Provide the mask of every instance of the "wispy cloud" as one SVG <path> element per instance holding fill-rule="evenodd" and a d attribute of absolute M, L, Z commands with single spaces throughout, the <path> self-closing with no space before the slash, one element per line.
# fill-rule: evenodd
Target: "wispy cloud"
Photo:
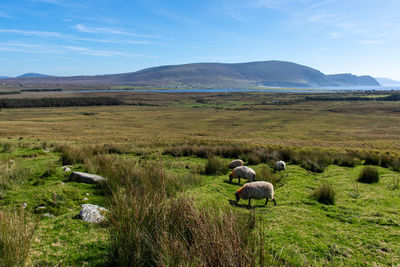
<path fill-rule="evenodd" d="M 159 36 L 150 35 L 134 33 L 123 29 L 112 28 L 108 27 L 92 27 L 81 24 L 77 24 L 75 27 L 78 31 L 86 33 L 110 34 L 118 35 L 122 35 L 134 37 L 149 38 L 159 38 Z"/>
<path fill-rule="evenodd" d="M 57 32 L 41 31 L 24 30 L 12 29 L 0 29 L 0 33 L 6 33 L 22 35 L 33 36 L 40 38 L 56 38 L 69 40 L 82 41 L 96 42 L 101 43 L 121 43 L 134 44 L 138 44 L 143 45 L 148 44 L 151 42 L 144 40 L 130 40 L 116 39 L 118 40 L 110 39 L 100 39 L 83 37 L 65 34 Z"/>
<path fill-rule="evenodd" d="M 66 5 L 63 1 L 59 0 L 29 0 L 32 2 L 38 2 L 50 4 L 61 6 L 65 6 Z"/>
<path fill-rule="evenodd" d="M 36 44 L 17 42 L 8 42 L 4 43 L 0 43 L 0 51 L 18 52 L 22 53 L 43 54 L 69 54 L 73 53 L 83 55 L 95 56 L 102 57 L 116 56 L 131 57 L 141 57 L 150 58 L 153 56 L 149 56 L 140 54 L 134 54 L 118 51 L 112 50 L 108 50 L 96 49 L 79 46 L 72 46 L 48 45 Z"/>
<path fill-rule="evenodd" d="M 9 19 L 14 18 L 15 18 L 15 17 L 8 14 L 2 11 L 0 11 L 0 17 L 3 18 L 11 18 Z"/>

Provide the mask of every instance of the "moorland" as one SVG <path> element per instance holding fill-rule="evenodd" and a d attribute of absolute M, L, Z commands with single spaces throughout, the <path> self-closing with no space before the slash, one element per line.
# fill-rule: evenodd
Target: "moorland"
<path fill-rule="evenodd" d="M 291 93 L 193 93 L 117 92 L 63 93 L 55 91 L 31 91 L 1 96 L 0 131 L 0 234 L 0 264 L 38 266 L 111 266 L 116 264 L 124 266 L 173 265 L 242 266 L 296 266 L 300 265 L 323 266 L 397 265 L 400 259 L 399 181 L 400 159 L 400 108 L 396 92 L 364 92 L 313 94 Z M 249 208 L 246 201 L 235 202 L 234 192 L 247 180 L 229 182 L 228 162 L 239 157 L 257 172 L 256 179 L 274 183 L 277 206 L 264 204 L 265 200 L 254 200 Z M 80 206 L 86 202 L 107 208 L 106 220 L 99 224 L 86 223 L 79 219 Z M 67 181 L 70 173 L 61 170 L 66 164 L 73 170 L 99 174 L 107 178 L 107 182 L 99 186 Z M 372 167 L 379 179 L 369 183 L 358 179 L 365 167 Z M 284 172 L 273 171 L 273 166 L 277 160 L 284 160 L 288 165 Z M 320 201 L 317 195 L 329 192 L 329 202 Z M 36 98 L 35 107 L 30 104 Z"/>

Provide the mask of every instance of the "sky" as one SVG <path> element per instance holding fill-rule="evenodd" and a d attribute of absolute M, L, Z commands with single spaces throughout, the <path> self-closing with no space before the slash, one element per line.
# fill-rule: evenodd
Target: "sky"
<path fill-rule="evenodd" d="M 106 74 L 130 72 L 153 66 L 203 62 L 213 62 L 232 63 L 271 60 L 289 61 L 315 68 L 326 74 L 347 73 L 385 77 L 400 80 L 400 0 L 187 0 L 0 0 L 0 76 L 14 76 L 29 72 L 61 76 Z"/>

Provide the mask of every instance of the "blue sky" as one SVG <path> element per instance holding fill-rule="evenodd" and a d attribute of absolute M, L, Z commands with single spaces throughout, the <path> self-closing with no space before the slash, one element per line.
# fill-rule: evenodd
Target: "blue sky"
<path fill-rule="evenodd" d="M 0 5 L 0 75 L 13 76 L 28 72 L 36 72 L 54 75 L 86 75 L 129 72 L 152 66 L 198 62 L 243 62 L 269 60 L 282 60 L 291 61 L 318 69 L 326 74 L 339 73 L 369 74 L 374 76 L 400 79 L 400 0 L 231 0 L 173 0 L 169 1 L 149 0 L 1 0 Z"/>

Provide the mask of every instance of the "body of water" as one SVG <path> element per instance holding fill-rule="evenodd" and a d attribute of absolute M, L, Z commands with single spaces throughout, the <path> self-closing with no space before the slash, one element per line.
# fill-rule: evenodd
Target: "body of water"
<path fill-rule="evenodd" d="M 245 92 L 275 92 L 298 93 L 323 93 L 342 92 L 365 91 L 383 91 L 400 90 L 400 86 L 341 86 L 339 87 L 318 87 L 312 88 L 308 87 L 300 88 L 271 88 L 249 89 L 236 89 L 232 88 L 220 89 L 152 89 L 144 90 L 146 89 L 141 89 L 109 90 L 89 90 L 67 91 L 62 92 L 153 92 L 176 93 L 183 93 L 187 92 L 190 93 L 194 92 L 213 93 Z"/>

